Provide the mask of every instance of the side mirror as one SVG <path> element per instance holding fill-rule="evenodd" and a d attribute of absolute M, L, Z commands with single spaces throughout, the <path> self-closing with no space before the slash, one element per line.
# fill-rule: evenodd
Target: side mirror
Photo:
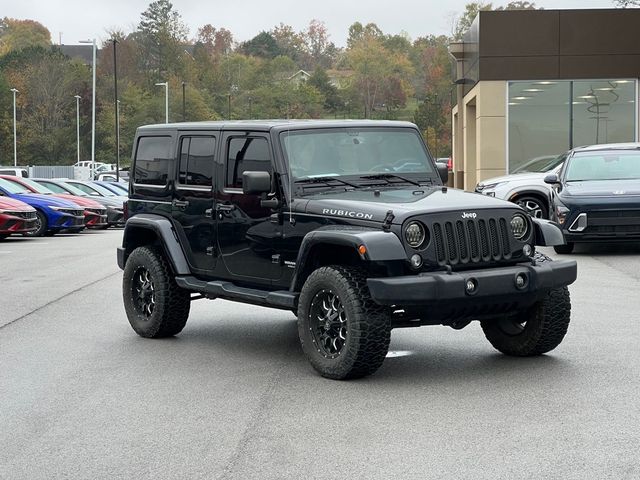
<path fill-rule="evenodd" d="M 243 174 L 243 194 L 265 194 L 271 192 L 271 176 L 269 172 L 261 171 L 245 171 Z"/>
<path fill-rule="evenodd" d="M 556 185 L 560 184 L 560 182 L 557 174 L 553 173 L 549 174 L 544 177 L 544 182 L 547 184 L 552 185 Z"/>
<path fill-rule="evenodd" d="M 448 182 L 448 178 L 449 170 L 447 164 L 441 164 L 437 163 L 437 169 L 442 182 L 445 186 Z"/>

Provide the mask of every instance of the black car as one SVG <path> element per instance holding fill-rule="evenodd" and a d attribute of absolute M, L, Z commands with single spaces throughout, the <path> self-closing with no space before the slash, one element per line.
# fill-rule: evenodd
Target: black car
<path fill-rule="evenodd" d="M 567 286 L 577 278 L 575 261 L 554 261 L 536 251 L 536 245 L 556 245 L 565 243 L 560 229 L 549 221 L 531 218 L 521 207 L 509 202 L 445 187 L 446 167 L 437 168 L 416 126 L 405 122 L 369 121 L 243 121 L 152 125 L 139 128 L 134 141 L 133 168 L 122 247 L 117 250 L 118 265 L 123 269 L 123 301 L 130 324 L 140 336 L 154 338 L 175 335 L 185 327 L 192 299 L 218 298 L 294 311 L 298 318 L 298 331 L 303 350 L 313 367 L 324 376 L 337 379 L 360 377 L 377 371 L 388 352 L 391 328 L 444 325 L 460 330 L 474 320 L 479 320 L 487 338 L 496 349 L 508 355 L 531 356 L 551 351 L 562 341 L 569 325 L 570 303 Z"/>
<path fill-rule="evenodd" d="M 562 227 L 567 243 L 553 247 L 557 253 L 572 253 L 575 243 L 611 241 L 640 241 L 640 143 L 622 144 L 599 145 L 577 148 L 569 152 L 564 165 L 558 174 L 550 174 L 543 180 L 552 186 L 551 192 L 552 218 Z"/>

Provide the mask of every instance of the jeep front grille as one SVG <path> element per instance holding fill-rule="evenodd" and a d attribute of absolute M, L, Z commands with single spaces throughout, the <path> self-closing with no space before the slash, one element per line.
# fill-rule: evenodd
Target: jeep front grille
<path fill-rule="evenodd" d="M 510 234 L 506 218 L 493 219 L 486 219 L 473 220 L 462 220 L 432 223 L 432 229 L 437 262 L 441 265 L 450 264 L 459 264 L 506 260 L 511 258 Z"/>

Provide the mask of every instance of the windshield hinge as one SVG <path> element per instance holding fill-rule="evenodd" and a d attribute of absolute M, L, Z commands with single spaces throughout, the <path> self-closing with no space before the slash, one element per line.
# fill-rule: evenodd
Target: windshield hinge
<path fill-rule="evenodd" d="M 388 210 L 385 217 L 383 222 L 382 227 L 384 231 L 389 231 L 391 227 L 391 225 L 395 217 L 392 210 Z"/>

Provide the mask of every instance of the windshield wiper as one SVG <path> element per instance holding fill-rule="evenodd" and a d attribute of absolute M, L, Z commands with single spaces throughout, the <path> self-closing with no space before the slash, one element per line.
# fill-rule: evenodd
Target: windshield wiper
<path fill-rule="evenodd" d="M 332 176 L 324 176 L 320 177 L 315 177 L 300 179 L 296 180 L 296 183 L 312 184 L 319 183 L 323 183 L 329 186 L 331 185 L 330 182 L 335 182 L 355 188 L 359 187 L 358 185 L 344 180 L 340 178 Z"/>
<path fill-rule="evenodd" d="M 396 174 L 386 173 L 380 173 L 382 174 L 362 175 L 358 178 L 376 180 L 385 180 L 389 183 L 394 183 L 389 180 L 395 178 L 399 179 L 407 183 L 412 184 L 416 186 L 421 186 L 420 182 L 413 180 L 407 178 Z M 428 182 L 431 183 L 433 182 Z"/>

